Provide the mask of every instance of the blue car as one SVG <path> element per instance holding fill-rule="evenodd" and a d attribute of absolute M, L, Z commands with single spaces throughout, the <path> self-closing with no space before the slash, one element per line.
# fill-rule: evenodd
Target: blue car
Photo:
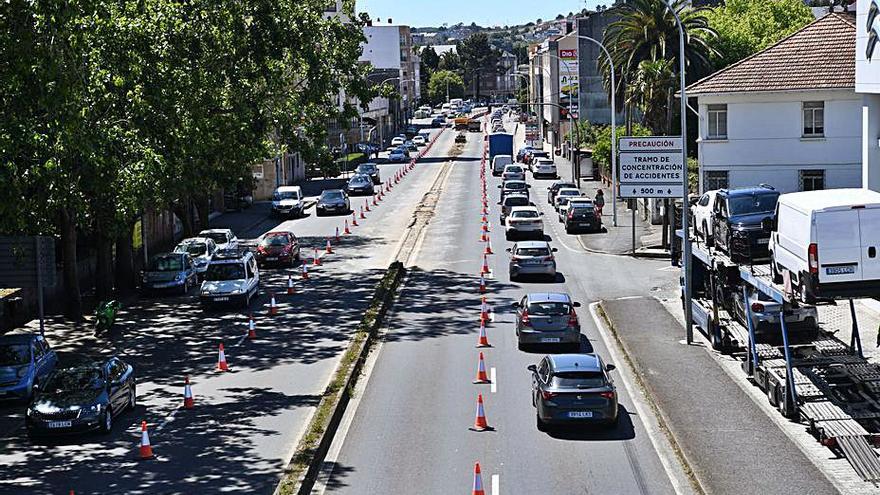
<path fill-rule="evenodd" d="M 57 356 L 42 336 L 30 333 L 10 334 L 0 336 L 0 399 L 28 400 L 32 397 L 35 383 L 42 383 L 54 369 L 58 361 Z"/>

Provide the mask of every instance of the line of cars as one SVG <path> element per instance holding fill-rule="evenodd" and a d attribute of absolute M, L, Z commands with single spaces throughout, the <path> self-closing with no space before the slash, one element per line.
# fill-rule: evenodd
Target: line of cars
<path fill-rule="evenodd" d="M 540 346 L 564 346 L 572 352 L 548 354 L 536 364 L 528 366 L 531 377 L 531 400 L 536 412 L 536 427 L 540 432 L 555 426 L 588 423 L 615 426 L 619 418 L 616 387 L 610 374 L 615 368 L 595 353 L 581 353 L 581 328 L 576 309 L 581 305 L 564 292 L 534 291 L 524 295 L 512 305 L 515 312 L 515 330 L 519 350 Z M 552 282 L 557 280 L 556 251 L 544 236 L 542 214 L 530 199 L 530 185 L 526 180 L 527 170 L 522 160 L 527 154 L 522 152 L 517 155 L 519 163 L 513 163 L 511 155 L 497 155 L 492 158 L 492 174 L 500 177 L 500 221 L 505 227 L 506 240 L 516 240 L 506 251 L 509 255 L 509 273 L 511 282 L 529 276 L 539 276 Z M 565 214 L 567 229 L 576 227 L 569 217 L 578 219 L 581 212 L 587 213 L 593 220 L 584 220 L 592 226 L 600 223 L 593 210 L 574 201 L 566 207 L 571 211 Z M 556 181 L 547 199 L 552 205 L 560 206 L 555 196 L 569 200 L 581 197 L 576 188 L 577 195 L 567 192 L 563 186 L 571 184 Z M 555 165 L 551 168 L 531 168 L 532 178 L 557 177 Z M 520 237 L 532 237 L 526 241 Z"/>

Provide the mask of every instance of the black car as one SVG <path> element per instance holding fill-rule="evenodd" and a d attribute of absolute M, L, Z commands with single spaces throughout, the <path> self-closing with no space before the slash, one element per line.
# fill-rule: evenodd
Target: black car
<path fill-rule="evenodd" d="M 372 180 L 374 184 L 380 184 L 381 182 L 380 172 L 377 163 L 368 162 L 359 165 L 356 170 L 356 174 L 360 175 L 364 175 L 368 176 Z"/>
<path fill-rule="evenodd" d="M 34 436 L 79 433 L 96 430 L 108 433 L 112 430 L 113 418 L 129 408 L 133 408 L 137 405 L 136 385 L 133 367 L 116 357 L 112 357 L 106 360 L 89 362 L 54 370 L 45 383 L 40 385 L 26 412 L 26 427 L 29 435 Z"/>
<path fill-rule="evenodd" d="M 538 365 L 531 365 L 527 367 L 532 374 L 532 401 L 536 411 L 536 422 L 538 431 L 546 431 L 550 425 L 566 425 L 586 423 L 595 423 L 611 426 L 617 425 L 619 417 L 617 393 L 609 372 L 615 369 L 614 365 L 605 363 L 598 354 L 557 354 L 545 356 Z"/>
<path fill-rule="evenodd" d="M 727 253 L 734 262 L 760 259 L 769 257 L 768 248 L 770 233 L 764 230 L 763 225 L 764 219 L 774 219 L 776 206 L 780 193 L 769 186 L 763 185 L 758 187 L 735 189 L 730 190 L 724 189 L 718 191 L 713 208 L 713 223 L 714 241 L 717 248 Z"/>
<path fill-rule="evenodd" d="M 587 205 L 579 204 L 569 208 L 564 220 L 565 232 L 570 234 L 581 232 L 597 232 L 601 231 L 602 225 L 601 218 L 597 215 L 593 205 Z"/>
<path fill-rule="evenodd" d="M 331 190 L 323 190 L 316 204 L 316 214 L 319 216 L 330 213 L 345 214 L 351 213 L 351 209 L 349 199 L 345 191 L 340 189 L 335 189 Z"/>
<path fill-rule="evenodd" d="M 375 191 L 373 180 L 367 175 L 357 174 L 350 179 L 346 186 L 346 191 L 350 196 L 361 195 L 373 195 Z"/>

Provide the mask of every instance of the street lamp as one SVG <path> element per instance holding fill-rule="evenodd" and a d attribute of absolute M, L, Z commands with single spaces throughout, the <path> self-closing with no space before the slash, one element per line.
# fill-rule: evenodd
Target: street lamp
<path fill-rule="evenodd" d="M 569 102 L 569 107 L 567 108 L 571 131 L 570 130 L 572 153 L 572 179 L 579 183 L 579 177 L 574 177 L 577 175 L 575 165 L 574 154 L 573 152 L 576 147 L 574 141 L 576 131 L 578 134 L 577 138 L 580 143 L 579 129 L 575 130 L 576 126 L 571 110 L 570 100 Z M 567 71 L 571 74 L 571 67 L 567 61 L 549 52 L 545 54 L 549 57 L 554 58 L 565 65 Z M 560 105 L 554 105 L 559 107 L 560 109 L 565 108 Z M 538 70 L 543 70 L 540 66 Z M 560 92 L 561 94 L 561 87 Z M 616 220 L 615 225 L 616 227 Z"/>

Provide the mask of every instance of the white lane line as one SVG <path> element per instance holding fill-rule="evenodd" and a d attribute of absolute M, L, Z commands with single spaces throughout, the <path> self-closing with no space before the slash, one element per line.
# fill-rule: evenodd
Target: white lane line
<path fill-rule="evenodd" d="M 496 474 L 493 474 L 491 478 L 491 491 L 492 495 L 499 495 L 500 493 L 500 475 Z"/>
<path fill-rule="evenodd" d="M 490 388 L 492 394 L 497 392 L 497 385 L 496 368 L 491 366 L 490 371 L 490 380 L 491 384 Z"/>
<path fill-rule="evenodd" d="M 180 406 L 178 406 L 159 423 L 154 430 L 157 432 L 161 431 L 166 425 L 172 421 L 177 413 L 180 409 Z"/>

